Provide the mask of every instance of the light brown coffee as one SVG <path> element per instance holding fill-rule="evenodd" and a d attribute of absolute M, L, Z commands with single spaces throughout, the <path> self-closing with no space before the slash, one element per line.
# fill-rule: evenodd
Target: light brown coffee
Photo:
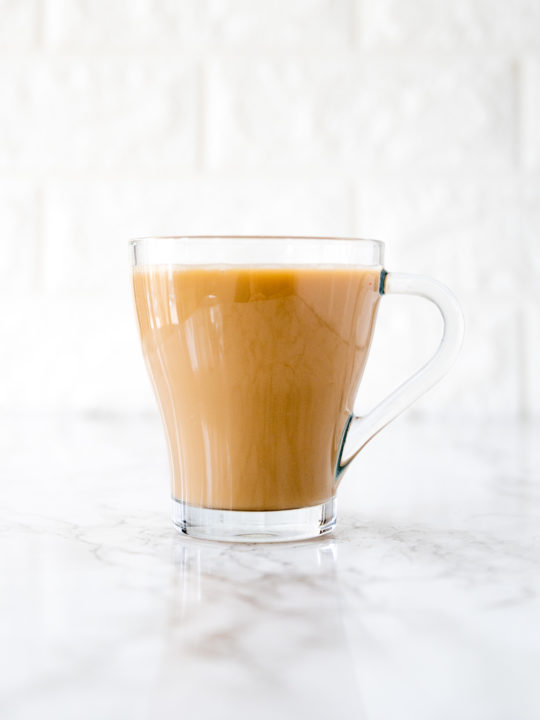
<path fill-rule="evenodd" d="M 336 466 L 344 427 L 351 410 L 369 350 L 378 302 L 380 270 L 363 268 L 238 268 L 232 267 L 170 268 L 158 266 L 134 270 L 134 290 L 143 349 L 161 409 L 168 439 L 174 498 L 192 505 L 209 508 L 259 511 L 299 508 L 324 503 L 334 495 Z"/>

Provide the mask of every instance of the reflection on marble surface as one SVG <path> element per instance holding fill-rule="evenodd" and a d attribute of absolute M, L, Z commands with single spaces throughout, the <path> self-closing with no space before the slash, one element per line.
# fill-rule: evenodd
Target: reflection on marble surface
<path fill-rule="evenodd" d="M 175 713 L 198 718 L 353 718 L 375 720 L 399 717 L 474 720 L 537 719 L 540 705 L 540 465 L 539 426 L 420 424 L 401 419 L 366 448 L 340 489 L 340 515 L 336 535 L 303 543 L 264 546 L 207 543 L 178 536 L 169 523 L 166 457 L 160 426 L 155 419 L 8 417 L 0 422 L 1 475 L 0 480 L 0 718 L 151 719 Z"/>

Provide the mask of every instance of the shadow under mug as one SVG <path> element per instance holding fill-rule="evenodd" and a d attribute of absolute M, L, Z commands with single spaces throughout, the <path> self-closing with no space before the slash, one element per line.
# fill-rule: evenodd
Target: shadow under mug
<path fill-rule="evenodd" d="M 135 301 L 143 352 L 161 412 L 168 443 L 172 490 L 173 522 L 183 534 L 214 540 L 265 542 L 306 539 L 330 532 L 336 523 L 336 492 L 344 471 L 369 440 L 444 375 L 460 350 L 463 334 L 463 316 L 455 297 L 445 286 L 427 277 L 387 272 L 383 266 L 384 245 L 376 240 L 278 237 L 177 237 L 145 237 L 130 241 Z M 444 325 L 440 346 L 429 362 L 362 418 L 351 413 L 368 355 L 381 296 L 392 293 L 422 296 L 438 306 Z"/>

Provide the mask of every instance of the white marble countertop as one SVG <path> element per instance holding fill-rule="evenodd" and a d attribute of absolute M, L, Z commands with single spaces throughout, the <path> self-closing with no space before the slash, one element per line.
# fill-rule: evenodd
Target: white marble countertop
<path fill-rule="evenodd" d="M 333 536 L 303 543 L 265 546 L 207 543 L 180 537 L 170 524 L 166 459 L 160 425 L 155 418 L 11 417 L 0 421 L 0 715 L 2 719 L 132 720 L 177 717 L 218 720 L 323 719 L 536 720 L 540 715 L 540 447 L 538 426 L 414 423 L 405 415 L 370 444 L 342 482 L 339 527 Z"/>

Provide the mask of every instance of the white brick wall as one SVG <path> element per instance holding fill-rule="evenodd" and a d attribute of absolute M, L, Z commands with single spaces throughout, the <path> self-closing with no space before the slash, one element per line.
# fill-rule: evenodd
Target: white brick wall
<path fill-rule="evenodd" d="M 188 61 L 172 63 L 168 60 L 97 56 L 85 58 L 71 55 L 4 59 L 0 71 L 0 82 L 3 89 L 5 110 L 0 118 L 0 135 L 5 146 L 0 157 L 0 168 L 8 172 L 76 172 L 84 174 L 131 168 L 141 173 L 153 169 L 166 169 L 184 172 L 194 169 L 197 150 L 198 124 L 196 74 Z"/>
<path fill-rule="evenodd" d="M 0 0 L 0 50 L 11 50 L 17 52 L 28 50 L 34 47 L 37 39 L 39 21 L 38 8 L 38 0 Z"/>
<path fill-rule="evenodd" d="M 472 73 L 470 60 L 434 61 L 416 57 L 379 58 L 355 52 L 329 56 L 262 58 L 246 63 L 244 59 L 217 59 L 208 70 L 207 157 L 209 166 L 224 171 L 290 171 L 346 173 L 353 178 L 358 172 L 426 167 L 444 171 L 460 169 L 464 166 L 500 170 L 511 166 L 515 152 L 515 80 L 510 61 L 497 59 L 475 59 Z"/>
<path fill-rule="evenodd" d="M 55 49 L 105 51 L 116 49 L 149 52 L 200 50 L 206 52 L 214 48 L 234 50 L 239 44 L 243 47 L 276 49 L 289 48 L 333 49 L 342 47 L 352 34 L 354 6 L 347 0 L 270 0 L 264 3 L 251 0 L 132 0 L 47 0 L 46 5 L 44 29 L 48 44 Z"/>
<path fill-rule="evenodd" d="M 540 6 L 537 0 L 513 0 L 512 5 L 496 0 L 434 0 L 363 0 L 363 37 L 366 47 L 371 50 L 388 50 L 404 52 L 413 48 L 426 52 L 497 51 L 508 53 L 519 53 L 525 50 L 537 51 L 540 31 Z"/>
<path fill-rule="evenodd" d="M 452 373 L 415 407 L 419 414 L 540 416 L 540 44 L 540 3 L 536 0 L 455 0 L 266 0 L 0 0 L 0 352 L 0 409 L 154 410 L 138 345 L 129 288 L 126 241 L 132 235 L 167 233 L 333 234 L 378 237 L 387 242 L 387 269 L 428 273 L 448 283 L 463 301 L 469 329 L 462 355 Z M 359 407 L 368 407 L 426 359 L 436 345 L 440 331 L 436 312 L 422 301 L 388 297 L 385 301 Z"/>
<path fill-rule="evenodd" d="M 32 184 L 18 181 L 1 179 L 0 184 L 0 217 L 1 221 L 0 232 L 0 294 L 7 298 L 12 293 L 16 296 L 30 290 L 35 282 L 38 274 L 39 230 L 38 226 L 39 208 L 38 192 Z M 1 314 L 7 311 L 5 305 Z"/>

